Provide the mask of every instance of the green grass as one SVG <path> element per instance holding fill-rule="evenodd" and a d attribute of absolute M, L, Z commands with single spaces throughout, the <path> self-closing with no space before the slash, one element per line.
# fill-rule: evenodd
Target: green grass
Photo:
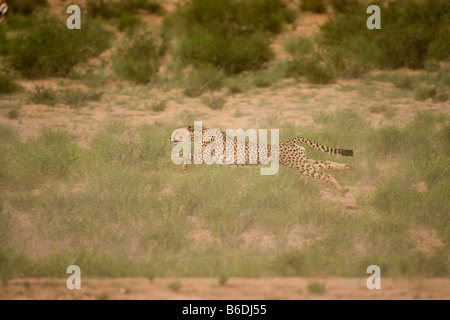
<path fill-rule="evenodd" d="M 412 121 L 401 127 L 386 125 L 376 128 L 369 125 L 362 114 L 349 110 L 330 115 L 319 113 L 314 117 L 317 127 L 286 125 L 280 129 L 280 141 L 296 136 L 304 136 L 330 146 L 353 148 L 356 157 L 334 160 L 354 164 L 358 170 L 332 173 L 340 183 L 351 188 L 359 206 L 351 215 L 338 203 L 322 198 L 319 191 L 330 187 L 322 182 L 301 176 L 282 166 L 275 176 L 261 176 L 258 168 L 245 168 L 214 165 L 190 166 L 185 172 L 170 162 L 169 155 L 173 146 L 168 139 L 175 125 L 133 127 L 122 121 L 109 122 L 83 147 L 67 131 L 44 129 L 35 137 L 21 138 L 15 129 L 4 125 L 0 127 L 0 275 L 4 281 L 16 277 L 60 276 L 70 263 L 79 265 L 86 276 L 126 277 L 215 277 L 222 286 L 232 277 L 293 276 L 332 276 L 365 277 L 367 265 L 378 264 L 386 277 L 448 277 L 448 247 L 450 243 L 450 230 L 447 224 L 450 186 L 448 182 L 449 168 L 445 160 L 450 156 L 450 120 L 447 115 L 418 112 Z M 424 253 L 415 231 L 418 227 L 434 232 L 442 244 Z M 269 239 L 271 244 L 267 246 L 257 239 L 246 243 L 247 232 L 257 229 Z M 210 231 L 211 239 L 197 242 L 191 237 L 198 229 Z M 335 159 L 318 151 L 308 150 L 308 155 L 315 159 Z M 36 242 L 45 246 L 45 252 L 36 251 Z M 427 186 L 424 191 L 414 187 L 418 182 Z M 310 292 L 321 293 L 322 289 L 311 286 Z M 363 188 L 366 182 L 373 185 L 370 189 Z"/>

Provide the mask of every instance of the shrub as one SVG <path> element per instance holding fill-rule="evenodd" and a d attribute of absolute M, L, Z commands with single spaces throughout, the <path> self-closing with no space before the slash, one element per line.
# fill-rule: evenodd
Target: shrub
<path fill-rule="evenodd" d="M 125 1 L 120 1 L 116 3 L 116 7 L 117 7 L 119 11 L 128 12 L 136 12 L 140 10 L 143 10 L 149 13 L 157 14 L 161 14 L 164 13 L 164 9 L 161 4 L 155 1 L 143 0 L 129 0 Z"/>
<path fill-rule="evenodd" d="M 343 14 L 328 22 L 321 27 L 321 42 L 326 51 L 334 52 L 339 50 L 338 61 L 347 57 L 351 61 L 359 60 L 363 71 L 374 68 L 399 68 L 404 67 L 416 69 L 425 67 L 425 61 L 448 59 L 450 50 L 450 37 L 448 31 L 448 22 L 450 18 L 450 3 L 445 0 L 407 1 L 387 2 L 383 8 L 382 29 L 390 31 L 368 30 L 365 26 L 365 7 L 357 1 L 343 0 L 337 0 L 332 2 L 333 7 Z M 344 61 L 344 71 L 349 68 Z"/>
<path fill-rule="evenodd" d="M 200 96 L 204 92 L 208 90 L 216 90 L 222 87 L 222 84 L 224 76 L 221 71 L 209 66 L 205 66 L 198 68 L 194 69 L 189 72 L 184 81 L 184 94 L 189 97 L 195 97 Z"/>
<path fill-rule="evenodd" d="M 449 95 L 448 91 L 443 89 L 438 89 L 434 97 L 433 98 L 433 102 L 445 102 L 449 99 Z"/>
<path fill-rule="evenodd" d="M 16 108 L 14 108 L 10 110 L 7 115 L 9 119 L 14 120 L 12 119 L 17 119 L 19 116 L 19 110 Z"/>
<path fill-rule="evenodd" d="M 414 99 L 420 101 L 424 101 L 429 98 L 433 98 L 436 94 L 436 88 L 432 86 L 425 85 L 421 85 L 417 87 L 415 91 Z"/>
<path fill-rule="evenodd" d="M 334 10 L 339 13 L 348 13 L 355 12 L 359 6 L 359 0 L 331 0 L 331 5 Z"/>
<path fill-rule="evenodd" d="M 16 92 L 20 90 L 21 86 L 17 84 L 11 76 L 6 74 L 0 73 L 0 95 L 5 94 L 11 94 Z"/>
<path fill-rule="evenodd" d="M 216 110 L 218 110 L 222 109 L 226 102 L 226 99 L 224 95 L 219 95 L 209 94 L 207 95 L 202 97 L 202 102 L 211 109 Z"/>
<path fill-rule="evenodd" d="M 105 19 L 109 19 L 118 17 L 119 15 L 112 2 L 113 1 L 95 0 L 87 0 L 86 3 L 87 11 L 87 15 L 94 18 L 100 17 Z"/>
<path fill-rule="evenodd" d="M 266 62 L 272 59 L 274 55 L 270 47 L 270 41 L 268 37 L 262 34 L 258 34 L 240 35 L 228 40 L 225 36 L 211 33 L 204 33 L 185 38 L 182 42 L 178 51 L 183 62 L 188 63 L 192 63 L 195 65 L 210 64 L 222 69 L 228 73 L 238 73 L 245 70 L 254 70 L 259 68 Z"/>
<path fill-rule="evenodd" d="M 8 6 L 9 6 L 11 12 L 23 15 L 32 15 L 39 7 L 43 7 L 48 6 L 48 1 L 46 0 L 16 0 L 8 2 Z"/>
<path fill-rule="evenodd" d="M 134 29 L 138 27 L 142 22 L 142 20 L 138 17 L 132 14 L 128 13 L 124 13 L 122 14 L 121 14 L 117 22 L 117 27 L 119 31 L 133 30 Z"/>
<path fill-rule="evenodd" d="M 308 283 L 307 287 L 308 291 L 314 294 L 323 294 L 325 291 L 325 283 L 321 283 L 317 281 L 313 281 L 313 282 Z"/>
<path fill-rule="evenodd" d="M 309 82 L 317 84 L 323 84 L 335 82 L 335 75 L 333 69 L 325 63 L 319 53 L 315 51 L 312 41 L 306 38 L 298 38 L 300 39 L 291 40 L 285 43 L 286 51 L 291 55 L 292 59 L 288 61 L 286 75 L 297 77 L 304 76 Z"/>
<path fill-rule="evenodd" d="M 413 89 L 415 85 L 415 81 L 414 77 L 406 75 L 399 75 L 399 76 L 394 78 L 393 83 L 395 86 L 396 87 L 402 89 Z"/>
<path fill-rule="evenodd" d="M 54 106 L 58 101 L 57 92 L 51 88 L 46 88 L 38 86 L 37 86 L 35 92 L 31 94 L 30 100 L 34 103 L 37 104 L 43 104 L 51 106 Z"/>
<path fill-rule="evenodd" d="M 162 14 L 164 10 L 161 4 L 155 1 L 141 0 L 115 1 L 93 0 L 87 0 L 86 4 L 88 16 L 93 17 L 100 17 L 106 19 L 111 19 L 120 17 L 123 14 L 128 14 L 135 13 L 141 10 L 151 13 L 156 14 Z"/>
<path fill-rule="evenodd" d="M 211 1 L 207 0 L 194 0 L 164 20 L 164 32 L 165 36 L 177 34 L 172 30 L 177 30 L 181 40 L 178 47 L 177 54 L 183 63 L 198 65 L 207 63 L 224 70 L 228 73 L 238 73 L 245 70 L 253 70 L 261 68 L 263 64 L 273 58 L 273 53 L 270 47 L 270 34 L 281 33 L 283 24 L 295 19 L 294 14 L 279 0 L 246 1 L 228 0 Z"/>
<path fill-rule="evenodd" d="M 99 55 L 110 46 L 111 33 L 103 28 L 98 22 L 94 21 L 84 20 L 82 30 L 69 31 L 64 23 L 54 16 L 46 14 L 33 19 L 32 28 L 29 28 L 12 40 L 12 50 L 15 54 L 10 56 L 10 63 L 13 68 L 17 70 L 25 77 L 32 78 L 54 76 L 64 76 L 78 63 Z"/>
<path fill-rule="evenodd" d="M 158 100 L 153 103 L 151 107 L 152 110 L 158 112 L 164 111 L 166 107 L 167 103 L 167 100 L 165 99 L 161 99 L 163 100 Z"/>
<path fill-rule="evenodd" d="M 160 59 L 162 54 L 161 50 L 161 46 L 153 35 L 140 32 L 138 32 L 130 38 L 125 39 L 121 46 L 113 56 L 113 68 L 117 75 L 121 78 L 139 83 L 148 83 L 156 78 L 160 64 Z"/>
<path fill-rule="evenodd" d="M 36 86 L 36 91 L 31 94 L 30 100 L 34 103 L 39 104 L 43 104 L 53 106 L 58 103 L 62 103 L 67 105 L 71 108 L 77 108 L 81 107 L 85 105 L 87 101 L 99 101 L 103 93 L 101 92 L 88 91 L 84 91 L 80 89 L 66 89 L 58 91 L 51 88 L 40 87 Z"/>
<path fill-rule="evenodd" d="M 317 13 L 325 13 L 326 11 L 326 7 L 323 1 L 324 0 L 302 0 L 300 7 L 301 10 L 304 11 L 309 11 Z"/>

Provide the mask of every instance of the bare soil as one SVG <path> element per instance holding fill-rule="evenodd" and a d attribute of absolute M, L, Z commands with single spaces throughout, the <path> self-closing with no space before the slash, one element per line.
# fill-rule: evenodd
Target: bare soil
<path fill-rule="evenodd" d="M 367 278 L 332 278 L 231 278 L 224 285 L 220 285 L 217 278 L 180 278 L 176 279 L 164 278 L 157 278 L 152 280 L 145 278 L 81 278 L 81 289 L 68 289 L 66 285 L 66 279 L 34 278 L 16 279 L 0 286 L 0 299 L 59 299 L 66 300 L 79 299 L 166 300 L 244 300 L 248 299 L 265 300 L 300 300 L 311 299 L 332 300 L 339 299 L 343 300 L 394 299 L 410 300 L 415 299 L 441 299 L 446 300 L 450 298 L 450 279 L 445 278 L 417 279 L 412 280 L 404 279 L 381 278 L 381 289 L 368 289 L 366 284 Z M 313 293 L 308 288 L 308 284 L 314 282 L 325 284 L 325 291 L 321 293 Z M 177 281 L 182 285 L 178 290 L 171 289 L 170 284 Z"/>

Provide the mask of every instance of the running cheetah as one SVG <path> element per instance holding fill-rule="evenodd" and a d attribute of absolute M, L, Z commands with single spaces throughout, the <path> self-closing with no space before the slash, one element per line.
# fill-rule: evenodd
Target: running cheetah
<path fill-rule="evenodd" d="M 312 147 L 321 151 L 343 156 L 353 156 L 353 150 L 338 149 L 325 146 L 311 140 L 300 137 L 296 137 L 280 143 L 278 149 L 271 145 L 256 144 L 251 142 L 238 141 L 235 137 L 231 142 L 234 146 L 234 163 L 226 163 L 226 155 L 225 151 L 223 162 L 230 165 L 245 166 L 257 165 L 261 164 L 259 149 L 263 147 L 268 157 L 272 157 L 272 152 L 278 152 L 278 162 L 301 173 L 326 182 L 343 194 L 349 191 L 349 189 L 341 187 L 334 177 L 329 174 L 322 172 L 321 169 L 351 170 L 356 168 L 348 164 L 342 164 L 330 161 L 312 160 L 306 155 L 305 148 L 299 145 Z M 194 161 L 196 156 L 200 161 L 205 162 L 202 156 L 206 147 L 214 141 L 214 137 L 205 137 L 209 128 L 202 128 L 202 138 L 201 153 L 187 155 Z M 175 130 L 170 138 L 172 142 L 176 144 L 182 141 L 182 136 L 178 130 L 187 130 L 190 134 L 191 141 L 194 141 L 194 126 L 182 126 Z M 257 155 L 256 164 L 249 161 L 252 148 L 258 150 Z M 224 143 L 223 150 L 226 150 L 226 134 L 221 132 Z M 237 161 L 238 157 L 245 158 L 245 162 L 241 164 Z M 186 169 L 186 164 L 183 162 L 183 169 Z"/>

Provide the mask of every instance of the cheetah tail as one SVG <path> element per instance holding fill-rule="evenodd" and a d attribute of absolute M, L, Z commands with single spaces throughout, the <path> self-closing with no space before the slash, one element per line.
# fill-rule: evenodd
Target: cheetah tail
<path fill-rule="evenodd" d="M 341 149 L 324 146 L 318 143 L 308 139 L 301 137 L 297 137 L 289 140 L 287 141 L 300 144 L 312 147 L 321 151 L 333 154 L 345 156 L 353 156 L 353 150 Z"/>

